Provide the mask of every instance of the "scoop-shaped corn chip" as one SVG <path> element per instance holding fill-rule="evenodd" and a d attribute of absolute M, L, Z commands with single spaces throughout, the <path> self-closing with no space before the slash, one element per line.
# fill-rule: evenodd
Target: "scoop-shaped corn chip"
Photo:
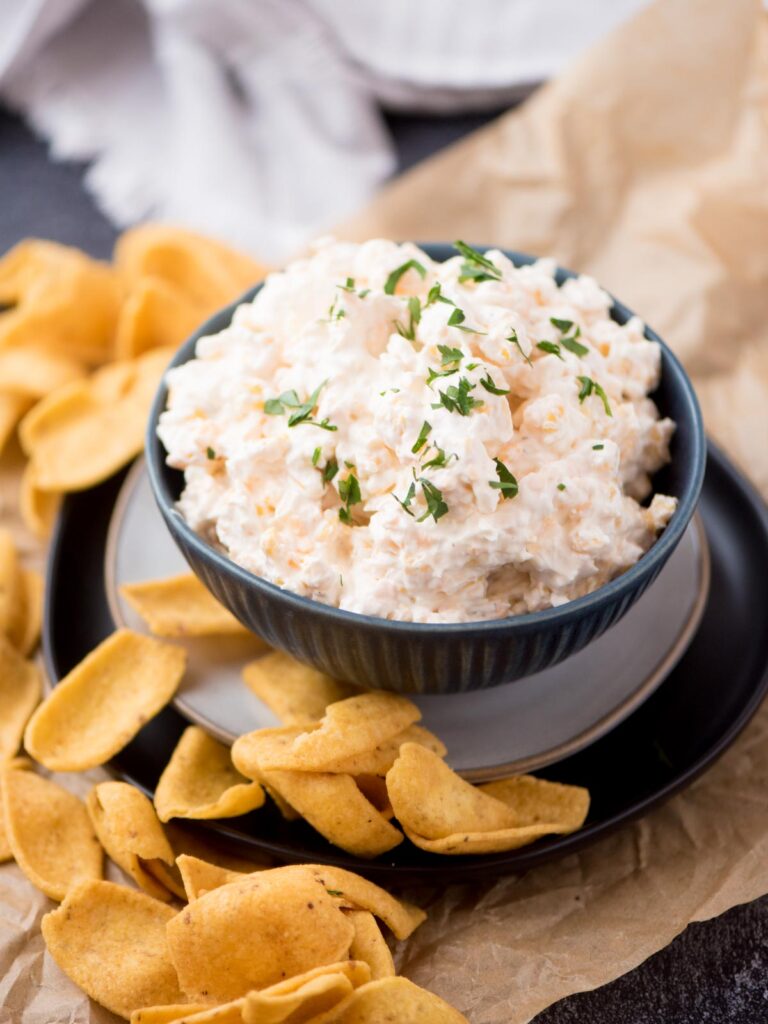
<path fill-rule="evenodd" d="M 48 950 L 60 968 L 95 1001 L 118 1015 L 128 1018 L 136 1007 L 183 1003 L 187 1001 L 179 988 L 176 972 L 168 954 L 166 927 L 176 914 L 173 909 L 144 893 L 105 881 L 82 883 L 71 890 L 60 907 L 43 918 L 41 928 Z"/>
<path fill-rule="evenodd" d="M 39 671 L 33 663 L 24 659 L 11 645 L 9 641 L 0 635 L 0 764 L 15 755 L 19 748 L 26 724 L 40 699 L 41 691 L 41 681 Z"/>
<path fill-rule="evenodd" d="M 0 770 L 0 863 L 8 861 L 14 857 L 7 836 L 4 820 L 2 790 L 3 792 L 3 774 Z M 9 769 L 28 769 L 32 768 L 32 763 L 25 758 L 21 757 L 10 760 L 5 767 Z"/>
<path fill-rule="evenodd" d="M 362 774 L 354 776 L 356 784 L 363 794 L 377 809 L 387 819 L 394 817 L 394 810 L 389 799 L 385 778 L 379 775 Z"/>
<path fill-rule="evenodd" d="M 405 833 L 414 845 L 427 852 L 446 855 L 468 855 L 511 851 L 530 844 L 547 835 L 567 833 L 573 829 L 544 824 L 542 825 L 521 826 L 478 832 L 460 832 L 436 839 L 427 839 L 403 826 Z"/>
<path fill-rule="evenodd" d="M 118 359 L 131 358 L 156 347 L 178 347 L 206 317 L 210 311 L 189 299 L 180 288 L 158 277 L 148 276 L 135 281 L 121 309 L 115 337 L 115 354 Z"/>
<path fill-rule="evenodd" d="M 45 491 L 76 491 L 88 488 L 108 478 L 142 451 L 147 416 L 153 396 L 171 353 L 159 348 L 127 363 L 105 367 L 88 379 L 65 385 L 48 395 L 25 416 L 18 430 L 22 446 L 32 462 L 36 486 Z"/>
<path fill-rule="evenodd" d="M 22 571 L 13 538 L 8 529 L 0 529 L 0 636 L 6 636 L 14 646 L 18 646 L 23 636 L 25 625 L 25 614 L 26 596 Z"/>
<path fill-rule="evenodd" d="M 334 865 L 304 865 L 328 892 L 343 902 L 348 909 L 359 909 L 369 911 L 386 924 L 397 939 L 407 939 L 426 918 L 425 912 L 406 901 L 397 899 L 381 887 L 357 874 Z"/>
<path fill-rule="evenodd" d="M 135 787 L 126 783 L 114 781 L 98 784 L 90 792 L 85 802 L 97 836 L 109 857 L 131 877 L 145 891 L 156 898 L 168 901 L 172 893 L 159 882 L 151 867 L 157 862 L 172 867 L 174 863 L 173 852 L 149 799 Z"/>
<path fill-rule="evenodd" d="M 516 822 L 514 813 L 507 805 L 466 782 L 434 753 L 416 744 L 409 743 L 402 746 L 398 758 L 386 776 L 388 793 L 396 816 L 404 828 L 427 839 L 437 839 L 461 832 L 479 832 L 515 826 Z"/>
<path fill-rule="evenodd" d="M 193 856 L 180 855 L 176 862 L 180 872 L 186 900 L 190 902 L 219 887 L 245 878 L 250 872 L 233 871 Z M 264 868 L 254 868 L 254 870 L 264 870 Z"/>
<path fill-rule="evenodd" d="M 39 762 L 53 771 L 80 771 L 103 764 L 124 747 L 142 727 L 172 698 L 184 671 L 187 656 L 181 648 L 122 628 L 105 640 L 60 682 L 33 715 L 26 729 L 24 740 L 27 751 Z"/>
<path fill-rule="evenodd" d="M 13 307 L 0 315 L 0 349 L 30 345 L 55 350 L 73 359 L 96 365 L 111 356 L 113 337 L 123 290 L 117 275 L 111 267 L 90 258 L 78 250 L 49 241 L 27 240 L 17 245 L 0 260 L 0 304 Z"/>
<path fill-rule="evenodd" d="M 189 904 L 167 926 L 168 945 L 183 989 L 194 1001 L 220 1002 L 239 998 L 255 988 L 260 988 L 316 966 L 334 962 L 346 957 L 354 934 L 353 926 L 311 873 L 299 865 L 270 871 L 260 872 L 212 891 Z"/>
<path fill-rule="evenodd" d="M 376 980 L 381 978 L 395 976 L 396 972 L 391 952 L 373 915 L 369 911 L 361 910 L 348 911 L 348 916 L 354 925 L 355 933 L 350 950 L 350 957 L 364 962 L 369 966 L 372 980 Z"/>
<path fill-rule="evenodd" d="M 182 735 L 156 787 L 155 806 L 161 821 L 167 821 L 173 817 L 196 819 L 212 819 L 242 815 L 261 806 L 264 801 L 264 792 L 258 782 L 248 781 L 233 765 L 229 749 L 211 737 L 199 726 L 189 726 Z"/>
<path fill-rule="evenodd" d="M 354 989 L 371 981 L 370 969 L 365 962 L 351 958 L 312 968 L 302 973 L 293 975 L 260 991 L 276 995 L 283 995 L 295 992 L 310 982 L 318 978 L 330 975 L 340 974 L 347 978 Z"/>
<path fill-rule="evenodd" d="M 358 692 L 356 687 L 340 682 L 281 651 L 272 651 L 245 666 L 243 670 L 243 679 L 251 691 L 286 725 L 306 725 L 321 720 L 328 705 L 344 699 Z"/>
<path fill-rule="evenodd" d="M 62 900 L 71 888 L 84 880 L 101 878 L 103 855 L 84 804 L 75 796 L 55 783 L 24 768 L 8 766 L 3 773 L 2 797 L 6 837 L 16 862 L 32 884 L 52 899 Z"/>
<path fill-rule="evenodd" d="M 123 233 L 115 246 L 114 259 L 119 272 L 129 284 L 134 285 L 142 278 L 148 276 L 166 281 L 180 291 L 188 302 L 199 308 L 203 316 L 232 301 L 264 276 L 265 268 L 248 257 L 214 240 L 181 228 L 160 224 L 144 224 Z"/>
<path fill-rule="evenodd" d="M 326 770 L 354 775 L 385 776 L 397 758 L 401 747 L 405 743 L 415 743 L 423 746 L 441 758 L 447 753 L 447 749 L 440 739 L 428 730 L 418 725 L 411 725 L 406 729 L 392 737 L 379 743 L 376 747 L 363 753 L 339 760 Z"/>
<path fill-rule="evenodd" d="M 468 1024 L 467 1019 L 459 1012 L 437 996 L 402 977 L 390 977 L 373 981 L 350 994 L 342 1005 L 337 1007 L 326 1016 L 316 1018 L 311 1024 L 383 1024 L 390 1021 L 400 1024 Z"/>
<path fill-rule="evenodd" d="M 24 596 L 25 616 L 23 632 L 20 638 L 18 647 L 21 653 L 25 655 L 32 653 L 37 646 L 39 641 L 42 623 L 44 594 L 44 583 L 42 575 L 34 570 L 22 569 Z"/>
<path fill-rule="evenodd" d="M 183 1003 L 160 1006 L 147 1007 L 132 1011 L 130 1018 L 130 1024 L 174 1024 L 178 1022 L 193 1019 L 195 1014 L 211 1009 L 205 1004 Z M 240 1022 L 236 1020 L 236 1024 Z"/>
<path fill-rule="evenodd" d="M 284 753 L 264 754 L 261 759 L 263 769 L 279 769 L 309 771 L 330 771 L 346 759 L 371 751 L 378 745 L 401 732 L 420 719 L 421 713 L 413 703 L 400 695 L 378 691 L 373 691 L 345 699 L 329 705 L 318 727 L 298 736 Z"/>
<path fill-rule="evenodd" d="M 264 782 L 284 799 L 310 824 L 331 843 L 355 855 L 366 858 L 373 858 L 397 846 L 403 839 L 402 833 L 388 821 L 364 795 L 357 786 L 352 776 L 319 772 L 289 771 L 269 771 L 263 773 Z"/>
<path fill-rule="evenodd" d="M 245 997 L 242 1010 L 242 1019 L 245 1024 L 281 1024 L 290 1019 L 291 1024 L 302 1024 L 337 1005 L 354 990 L 351 983 L 343 974 L 335 973 L 319 976 L 291 992 L 285 993 L 273 993 L 269 989 L 258 992 L 253 992 Z"/>
<path fill-rule="evenodd" d="M 288 756 L 294 740 L 305 732 L 304 726 L 293 725 L 271 728 L 260 729 L 244 734 L 236 739 L 231 749 L 231 756 L 234 766 L 247 778 L 260 780 L 261 760 L 277 759 Z"/>
<path fill-rule="evenodd" d="M 23 347 L 0 349 L 0 380 L 3 390 L 37 400 L 60 387 L 84 376 L 85 372 L 82 362 L 50 347 L 30 344 Z"/>
<path fill-rule="evenodd" d="M 57 492 L 44 490 L 37 485 L 34 468 L 31 463 L 27 463 L 22 473 L 19 498 L 19 510 L 25 526 L 32 534 L 41 539 L 46 539 L 50 534 L 56 519 L 61 501 L 61 494 Z"/>
<path fill-rule="evenodd" d="M 247 629 L 225 608 L 214 597 L 194 574 L 188 573 L 171 578 L 124 584 L 120 589 L 121 593 L 147 624 L 153 634 L 163 637 L 179 637 L 225 635 L 251 635 Z"/>
<path fill-rule="evenodd" d="M 30 407 L 33 400 L 24 395 L 2 391 L 0 391 L 0 456 L 12 437 L 16 426 Z"/>
<path fill-rule="evenodd" d="M 587 788 L 552 782 L 527 775 L 519 775 L 487 783 L 479 787 L 485 793 L 507 804 L 515 813 L 517 826 L 551 825 L 555 824 L 569 831 L 574 831 L 582 826 L 589 810 L 590 796 Z"/>

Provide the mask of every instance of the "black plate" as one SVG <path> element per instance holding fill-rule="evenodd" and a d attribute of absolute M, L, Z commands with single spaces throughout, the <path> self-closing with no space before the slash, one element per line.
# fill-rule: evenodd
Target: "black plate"
<path fill-rule="evenodd" d="M 542 840 L 522 850 L 485 856 L 442 857 L 420 851 L 406 841 L 389 854 L 369 863 L 332 847 L 304 822 L 286 823 L 271 804 L 246 816 L 204 826 L 241 843 L 268 852 L 285 861 L 321 861 L 351 868 L 379 880 L 404 882 L 486 879 L 495 874 L 523 870 L 582 848 L 624 823 L 643 814 L 689 784 L 730 745 L 755 712 L 768 688 L 768 630 L 754 628 L 768 619 L 768 511 L 757 494 L 719 450 L 710 443 L 708 467 L 700 507 L 710 546 L 712 579 L 707 607 L 692 645 L 666 681 L 636 713 L 587 749 L 536 774 L 589 787 L 593 801 L 586 826 L 573 835 Z M 115 628 L 108 610 L 103 577 L 105 541 L 112 510 L 125 474 L 120 474 L 96 488 L 65 498 L 49 558 L 44 647 L 50 678 L 57 681 Z M 116 772 L 150 794 L 187 721 L 167 707 L 111 763 Z"/>

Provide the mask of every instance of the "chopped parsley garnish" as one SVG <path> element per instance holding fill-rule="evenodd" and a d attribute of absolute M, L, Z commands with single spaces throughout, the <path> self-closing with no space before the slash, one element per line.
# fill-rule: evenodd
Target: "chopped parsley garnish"
<path fill-rule="evenodd" d="M 544 340 L 537 343 L 536 347 L 546 353 L 554 355 L 562 361 L 564 361 L 559 345 L 553 342 Z"/>
<path fill-rule="evenodd" d="M 459 282 L 470 280 L 476 281 L 501 280 L 501 272 L 488 258 L 472 247 L 458 239 L 454 244 L 454 248 L 464 257 L 464 261 L 461 265 L 459 278 Z"/>
<path fill-rule="evenodd" d="M 598 451 L 603 450 L 604 450 L 604 446 L 605 447 L 603 443 L 599 443 L 592 446 L 592 450 Z"/>
<path fill-rule="evenodd" d="M 574 325 L 573 321 L 563 319 L 559 319 L 554 317 L 550 317 L 550 323 L 563 333 L 566 334 L 572 329 Z"/>
<path fill-rule="evenodd" d="M 346 312 L 343 308 L 336 310 L 338 299 L 337 297 L 330 306 L 328 310 L 327 322 L 338 321 L 346 316 Z"/>
<path fill-rule="evenodd" d="M 415 454 L 419 452 L 423 448 L 432 429 L 431 425 L 428 421 L 424 421 L 416 441 L 412 447 L 411 451 Z"/>
<path fill-rule="evenodd" d="M 442 371 L 437 371 L 432 368 L 428 368 L 427 383 L 430 387 L 434 380 L 444 377 L 450 376 L 458 372 L 460 367 L 456 366 Z"/>
<path fill-rule="evenodd" d="M 441 363 L 444 367 L 453 363 L 459 363 L 462 359 L 464 354 L 461 349 L 439 344 L 438 349 L 442 356 Z"/>
<path fill-rule="evenodd" d="M 470 394 L 474 387 L 467 378 L 461 377 L 457 386 L 450 386 L 444 391 L 439 391 L 440 401 L 432 404 L 432 408 L 438 408 L 442 406 L 451 412 L 456 412 L 463 416 L 469 415 L 473 408 L 477 408 L 483 405 L 483 401 L 473 398 Z"/>
<path fill-rule="evenodd" d="M 344 285 L 337 286 L 342 290 L 349 292 L 355 292 L 355 279 L 351 277 L 347 277 Z"/>
<path fill-rule="evenodd" d="M 437 453 L 432 459 L 422 464 L 422 469 L 433 468 L 442 468 L 446 466 L 451 458 L 459 459 L 455 453 L 446 454 L 444 450 L 438 446 L 435 446 Z"/>
<path fill-rule="evenodd" d="M 398 283 L 405 273 L 412 269 L 418 273 L 422 280 L 425 278 L 427 272 L 425 267 L 421 263 L 414 259 L 410 259 L 391 272 L 386 281 L 384 287 L 384 292 L 390 295 L 394 295 Z"/>
<path fill-rule="evenodd" d="M 209 446 L 206 450 L 206 456 L 208 460 L 213 460 L 217 458 L 216 452 L 213 448 Z"/>
<path fill-rule="evenodd" d="M 380 392 L 379 393 L 380 396 L 383 396 L 388 393 L 399 393 L 401 389 L 394 387 Z"/>
<path fill-rule="evenodd" d="M 437 282 L 430 288 L 425 305 L 426 308 L 438 301 L 446 304 L 455 305 L 452 300 L 443 295 L 441 291 L 441 286 L 439 282 Z"/>
<path fill-rule="evenodd" d="M 515 329 L 511 329 L 511 333 L 506 340 L 515 346 L 516 346 L 520 354 L 526 363 L 530 366 L 532 366 L 532 361 L 525 353 L 521 347 L 517 333 Z"/>
<path fill-rule="evenodd" d="M 515 497 L 518 493 L 518 482 L 514 476 L 500 459 L 494 458 L 498 479 L 498 481 L 489 481 L 490 487 L 501 490 L 503 499 L 510 499 Z"/>
<path fill-rule="evenodd" d="M 412 296 L 408 298 L 409 322 L 407 327 L 399 321 L 395 321 L 394 325 L 397 333 L 408 340 L 414 341 L 416 328 L 421 318 L 421 304 L 418 297 Z"/>
<path fill-rule="evenodd" d="M 322 472 L 322 478 L 325 483 L 330 483 L 338 472 L 339 466 L 335 457 L 332 457 L 327 460 Z"/>
<path fill-rule="evenodd" d="M 487 333 L 464 325 L 465 313 L 456 306 L 448 318 L 447 325 L 451 327 L 455 327 L 465 332 L 479 335 Z"/>
<path fill-rule="evenodd" d="M 330 889 L 326 889 L 327 893 L 332 896 L 336 897 L 340 897 L 344 896 L 344 892 L 340 890 Z"/>
<path fill-rule="evenodd" d="M 311 460 L 313 467 L 317 466 L 321 453 L 321 449 L 319 446 L 314 449 Z"/>
<path fill-rule="evenodd" d="M 287 426 L 292 427 L 301 423 L 307 423 L 329 431 L 336 431 L 338 427 L 330 423 L 326 416 L 322 421 L 315 421 L 311 415 L 314 408 L 317 403 L 319 394 L 327 381 L 323 381 L 308 398 L 306 402 L 301 402 L 295 390 L 283 392 L 278 398 L 266 400 L 264 404 L 264 412 L 271 415 L 282 415 L 289 409 L 295 410 L 289 417 Z"/>
<path fill-rule="evenodd" d="M 466 369 L 469 371 L 476 369 L 480 364 L 476 362 L 474 362 L 466 364 Z"/>
<path fill-rule="evenodd" d="M 415 514 L 410 510 L 410 506 L 415 495 L 415 483 L 412 481 L 404 499 L 400 499 L 394 493 L 392 495 L 405 512 L 411 516 Z"/>
<path fill-rule="evenodd" d="M 359 482 L 353 473 L 349 473 L 347 477 L 339 481 L 338 488 L 340 497 L 345 507 L 339 510 L 339 517 L 341 521 L 348 525 L 352 525 L 352 517 L 350 511 L 351 507 L 362 502 L 361 492 Z"/>
<path fill-rule="evenodd" d="M 561 337 L 561 345 L 574 354 L 579 357 L 583 357 L 587 355 L 589 351 L 587 347 L 575 340 L 576 336 Z"/>
<path fill-rule="evenodd" d="M 509 394 L 509 389 L 501 388 L 497 387 L 491 377 L 489 372 L 486 371 L 486 375 L 480 380 L 480 384 L 490 393 L 496 395 L 505 395 Z"/>
<path fill-rule="evenodd" d="M 601 399 L 606 415 L 612 416 L 612 412 L 606 392 L 601 385 L 588 376 L 578 376 L 577 379 L 581 385 L 578 398 L 581 405 L 585 399 L 594 393 Z"/>
<path fill-rule="evenodd" d="M 564 491 L 567 489 L 565 484 L 563 483 L 558 483 L 557 488 L 560 491 Z"/>
<path fill-rule="evenodd" d="M 436 522 L 449 511 L 448 507 L 443 498 L 442 492 L 433 484 L 429 481 L 423 478 L 419 478 L 423 493 L 427 506 L 425 513 L 419 517 L 418 522 L 422 522 L 431 515 Z"/>

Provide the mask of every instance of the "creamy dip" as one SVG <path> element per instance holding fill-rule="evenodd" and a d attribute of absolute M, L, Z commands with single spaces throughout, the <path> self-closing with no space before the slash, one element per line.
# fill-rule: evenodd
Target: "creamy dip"
<path fill-rule="evenodd" d="M 196 358 L 168 373 L 169 400 L 158 429 L 171 466 L 184 470 L 186 484 L 178 506 L 191 527 L 218 543 L 236 563 L 286 589 L 351 611 L 416 622 L 451 622 L 497 618 L 558 605 L 594 590 L 636 562 L 675 512 L 676 499 L 656 494 L 646 507 L 640 504 L 651 492 L 650 475 L 668 460 L 673 421 L 661 418 L 649 395 L 659 382 L 661 353 L 637 317 L 622 326 L 610 318 L 611 299 L 586 275 L 556 285 L 552 259 L 518 268 L 498 250 L 481 256 L 468 248 L 441 264 L 413 245 L 376 240 L 360 244 L 322 241 L 309 256 L 270 276 L 253 301 L 239 306 L 230 327 L 197 343 Z"/>

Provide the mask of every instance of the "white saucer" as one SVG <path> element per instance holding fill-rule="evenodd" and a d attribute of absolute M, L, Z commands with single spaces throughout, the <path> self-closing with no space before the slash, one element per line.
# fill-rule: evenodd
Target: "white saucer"
<path fill-rule="evenodd" d="M 684 653 L 700 621 L 709 588 L 709 561 L 706 537 L 699 518 L 695 519 L 657 580 L 619 623 L 582 651 L 554 667 L 521 680 L 490 689 L 454 695 L 413 697 L 423 712 L 423 723 L 447 743 L 450 764 L 473 781 L 488 780 L 515 772 L 535 770 L 577 752 L 616 726 L 653 693 Z M 106 551 L 105 580 L 110 609 L 116 624 L 147 632 L 143 622 L 119 594 L 120 584 L 174 575 L 189 570 L 165 526 L 157 509 L 141 459 L 128 474 L 113 514 Z M 225 742 L 254 729 L 279 724 L 270 711 L 247 689 L 240 676 L 241 667 L 254 656 L 250 639 L 212 638 L 180 641 L 189 651 L 189 667 L 175 703 L 180 713 Z"/>

